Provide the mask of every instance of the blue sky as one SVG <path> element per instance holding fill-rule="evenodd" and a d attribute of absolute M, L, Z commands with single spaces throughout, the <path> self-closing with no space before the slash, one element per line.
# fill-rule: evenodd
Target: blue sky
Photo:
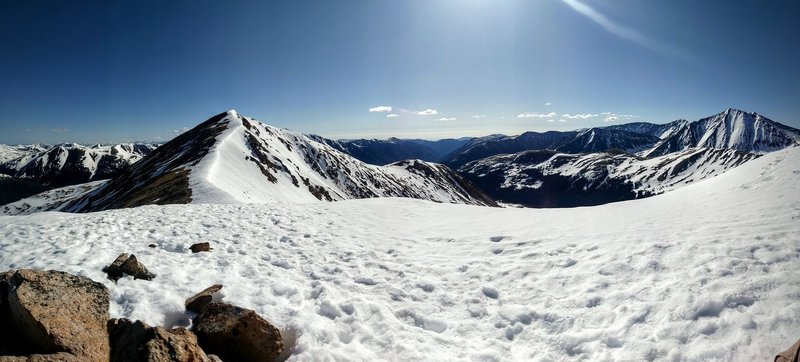
<path fill-rule="evenodd" d="M 515 134 L 527 130 L 572 129 L 631 121 L 667 122 L 679 118 L 698 119 L 732 107 L 758 112 L 785 124 L 800 128 L 800 26 L 800 3 L 794 1 L 598 0 L 518 0 L 166 1 L 90 2 L 86 1 L 0 1 L 0 143 L 109 142 L 169 138 L 219 112 L 232 108 L 269 124 L 335 138 L 374 137 L 402 137 L 437 138 L 498 133 Z"/>

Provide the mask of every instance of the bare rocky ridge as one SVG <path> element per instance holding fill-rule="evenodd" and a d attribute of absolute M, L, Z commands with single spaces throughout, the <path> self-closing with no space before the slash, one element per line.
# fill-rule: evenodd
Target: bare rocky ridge
<path fill-rule="evenodd" d="M 227 113 L 221 113 L 209 119 L 193 129 L 182 134 L 163 145 L 122 173 L 87 196 L 79 198 L 63 208 L 66 211 L 86 212 L 139 206 L 151 204 L 165 204 L 188 203 L 191 199 L 191 191 L 188 180 L 189 171 L 187 167 L 195 164 L 206 155 L 220 133 L 226 128 L 227 123 L 223 120 Z"/>

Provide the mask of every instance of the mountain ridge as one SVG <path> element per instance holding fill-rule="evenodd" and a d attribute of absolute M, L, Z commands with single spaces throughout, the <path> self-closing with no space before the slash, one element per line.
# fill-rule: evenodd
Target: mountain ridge
<path fill-rule="evenodd" d="M 269 126 L 231 110 L 217 115 L 163 145 L 119 176 L 76 199 L 62 205 L 63 211 L 82 212 L 155 204 L 188 203 L 260 203 L 271 201 L 312 202 L 374 197 L 409 197 L 435 201 L 495 206 L 494 201 L 446 166 L 415 160 L 383 166 L 368 165 L 300 133 Z"/>

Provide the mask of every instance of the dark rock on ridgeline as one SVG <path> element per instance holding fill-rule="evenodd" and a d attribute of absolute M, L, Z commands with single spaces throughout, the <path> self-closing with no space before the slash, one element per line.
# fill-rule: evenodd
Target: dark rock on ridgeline
<path fill-rule="evenodd" d="M 220 284 L 216 284 L 209 287 L 197 294 L 191 297 L 185 301 L 185 306 L 186 310 L 196 313 L 200 314 L 206 306 L 212 302 L 215 294 L 221 290 L 223 286 Z"/>
<path fill-rule="evenodd" d="M 155 276 L 154 274 L 150 273 L 144 265 L 133 255 L 129 255 L 125 253 L 121 253 L 112 264 L 102 269 L 108 274 L 108 278 L 116 282 L 126 274 L 133 276 L 136 279 L 152 280 Z"/>
<path fill-rule="evenodd" d="M 197 337 L 191 332 L 184 328 L 178 328 L 169 330 L 159 327 L 152 327 L 140 321 L 131 321 L 127 319 L 113 319 L 108 321 L 108 331 L 111 350 L 110 362 L 141 361 L 205 361 L 220 361 L 216 356 L 206 354 L 197 343 Z"/>
<path fill-rule="evenodd" d="M 25 269 L 14 271 L 10 271 L 0 275 L 0 329 L 4 335 L 0 343 L 0 360 L 7 361 L 107 361 L 110 349 L 106 329 L 109 313 L 109 294 L 105 286 L 89 279 L 57 271 L 37 271 Z M 1 355 L 26 357 L 4 357 Z"/>
<path fill-rule="evenodd" d="M 206 242 L 201 242 L 203 243 L 197 243 L 190 246 L 190 250 L 194 253 L 203 252 L 207 252 L 211 250 L 210 243 Z"/>
<path fill-rule="evenodd" d="M 197 336 L 200 345 L 204 351 L 217 355 L 225 361 L 271 361 L 278 357 L 284 349 L 284 343 L 280 331 L 274 326 L 259 316 L 255 311 L 238 307 L 228 304 L 215 302 L 206 306 L 202 312 L 194 321 L 193 331 Z"/>

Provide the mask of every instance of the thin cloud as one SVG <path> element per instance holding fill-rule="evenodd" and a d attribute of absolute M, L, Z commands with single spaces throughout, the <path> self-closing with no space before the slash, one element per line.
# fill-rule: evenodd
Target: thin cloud
<path fill-rule="evenodd" d="M 588 114 L 578 114 L 574 115 L 566 114 L 562 114 L 561 118 L 562 117 L 568 119 L 584 119 L 593 118 L 599 116 L 599 114 L 590 114 L 586 113 Z"/>
<path fill-rule="evenodd" d="M 437 120 L 442 121 L 454 121 L 458 119 L 454 118 L 440 118 Z"/>
<path fill-rule="evenodd" d="M 54 128 L 50 130 L 52 131 L 50 132 L 59 133 L 65 133 L 70 131 L 69 128 Z"/>
<path fill-rule="evenodd" d="M 420 111 L 415 114 L 425 116 L 431 115 L 435 115 L 438 114 L 438 111 L 434 109 L 425 109 L 427 110 Z"/>
<path fill-rule="evenodd" d="M 394 118 L 399 117 L 399 114 L 391 113 L 386 115 L 387 118 Z"/>
<path fill-rule="evenodd" d="M 392 111 L 392 107 L 390 106 L 379 106 L 375 107 L 369 108 L 369 112 L 390 112 Z"/>
<path fill-rule="evenodd" d="M 566 120 L 564 119 L 559 119 L 558 122 L 566 122 Z"/>
<path fill-rule="evenodd" d="M 556 112 L 551 112 L 546 114 L 526 112 L 521 114 L 517 115 L 517 118 L 552 118 L 558 116 Z"/>
<path fill-rule="evenodd" d="M 599 113 L 604 116 L 604 118 L 603 122 L 613 122 L 621 120 L 630 120 L 636 118 L 638 118 L 638 116 L 630 114 L 618 114 L 610 112 L 601 112 L 603 113 Z"/>
<path fill-rule="evenodd" d="M 561 0 L 566 4 L 579 13 L 589 18 L 609 32 L 616 36 L 626 40 L 631 41 L 663 55 L 678 58 L 686 58 L 685 54 L 671 47 L 658 42 L 633 29 L 616 23 L 590 6 L 578 0 Z"/>
<path fill-rule="evenodd" d="M 543 104 L 546 106 L 550 106 L 553 104 L 551 102 L 547 102 Z"/>
<path fill-rule="evenodd" d="M 473 118 L 478 119 L 482 119 L 486 117 L 486 115 L 482 114 L 479 114 L 471 116 Z"/>

